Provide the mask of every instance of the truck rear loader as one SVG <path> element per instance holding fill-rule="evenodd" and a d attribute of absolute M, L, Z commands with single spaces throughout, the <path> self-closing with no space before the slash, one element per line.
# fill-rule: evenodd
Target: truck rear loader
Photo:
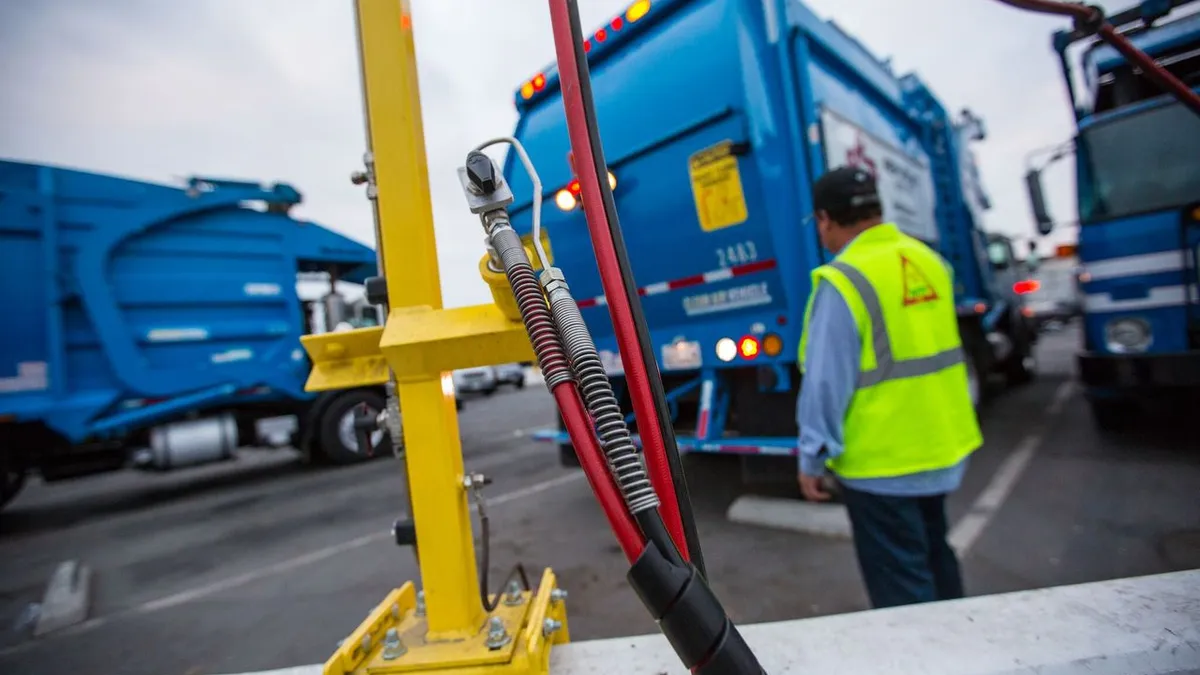
<path fill-rule="evenodd" d="M 0 298 L 7 327 L 0 332 L 0 504 L 10 502 L 33 470 L 50 482 L 131 466 L 164 471 L 231 458 L 239 445 L 293 445 L 311 456 L 344 463 L 359 459 L 353 429 L 354 408 L 364 405 L 377 412 L 384 409 L 383 388 L 368 387 L 314 396 L 303 389 L 311 367 L 298 339 L 303 334 L 334 327 L 347 315 L 344 299 L 333 290 L 341 282 L 359 283 L 375 269 L 374 251 L 316 224 L 288 215 L 302 196 L 291 186 L 192 177 L 183 188 L 35 164 L 0 160 Z M 298 278 L 316 274 L 326 277 L 331 292 L 305 303 L 297 295 Z"/>
<path fill-rule="evenodd" d="M 811 271 L 833 257 L 820 246 L 812 219 L 811 184 L 826 170 L 845 165 L 862 166 L 876 177 L 885 206 L 885 218 L 937 249 L 951 266 L 974 398 L 981 403 L 993 374 L 1015 383 L 1030 380 L 1034 333 L 1012 284 L 1019 279 L 1011 240 L 982 230 L 988 203 L 969 145 L 985 137 L 984 124 L 967 110 L 954 117 L 917 75 L 899 76 L 852 37 L 794 0 L 666 0 L 636 3 L 592 34 L 586 46 L 614 197 L 682 450 L 761 456 L 742 465 L 753 474 L 794 480 L 794 468 L 785 468 L 797 450 L 796 402 L 801 383 L 796 363 Z M 557 262 L 567 274 L 618 391 L 623 389 L 621 365 L 584 222 L 565 126 L 558 73 L 552 68 L 532 75 L 517 91 L 515 101 L 520 115 L 515 132 L 541 173 L 548 207 L 542 220 Z M 504 172 L 517 196 L 530 194 L 530 181 L 509 153 Z M 565 464 L 574 460 L 562 428 L 535 436 L 559 444 Z M 529 201 L 513 205 L 514 223 L 523 234 L 530 232 Z M 914 284 L 920 283 L 920 270 L 906 269 Z"/>

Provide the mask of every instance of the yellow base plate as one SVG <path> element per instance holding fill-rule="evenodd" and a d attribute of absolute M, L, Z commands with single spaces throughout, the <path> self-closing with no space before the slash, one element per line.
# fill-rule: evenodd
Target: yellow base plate
<path fill-rule="evenodd" d="M 411 582 L 393 591 L 342 644 L 324 665 L 323 675 L 383 675 L 403 673 L 437 673 L 441 675 L 544 675 L 548 673 L 551 645 L 566 643 L 569 639 L 564 601 L 551 599 L 556 580 L 552 570 L 546 569 L 534 594 L 525 593 L 519 605 L 510 605 L 501 600 L 491 616 L 500 618 L 510 639 L 497 649 L 488 647 L 488 621 L 483 624 L 475 635 L 464 639 L 428 640 L 424 618 L 417 615 L 415 588 Z M 403 648 L 385 650 L 385 636 L 392 627 L 397 630 Z M 546 635 L 544 629 L 547 618 L 559 622 L 557 629 Z"/>

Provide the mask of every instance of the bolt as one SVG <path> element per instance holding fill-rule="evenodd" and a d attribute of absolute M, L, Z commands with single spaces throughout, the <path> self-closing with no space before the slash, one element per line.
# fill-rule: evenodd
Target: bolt
<path fill-rule="evenodd" d="M 383 644 L 384 647 L 381 655 L 384 660 L 393 660 L 401 656 L 406 653 L 407 649 L 400 639 L 398 632 L 396 628 L 391 628 L 387 630 Z"/>
<path fill-rule="evenodd" d="M 554 619 L 546 618 L 543 624 L 543 636 L 548 637 L 561 629 L 563 624 L 559 621 Z"/>
<path fill-rule="evenodd" d="M 424 591 L 422 590 L 417 592 L 416 601 L 415 615 L 419 617 L 425 616 L 426 611 L 425 596 Z"/>
<path fill-rule="evenodd" d="M 392 617 L 397 620 L 400 618 L 400 609 L 398 604 L 393 604 L 391 609 Z"/>
<path fill-rule="evenodd" d="M 359 185 L 363 184 L 367 182 L 369 178 L 367 172 L 363 171 L 353 171 L 350 176 L 351 183 L 355 185 Z"/>
<path fill-rule="evenodd" d="M 552 590 L 550 596 L 551 602 L 557 605 L 559 603 L 566 600 L 568 596 L 568 590 L 557 588 Z"/>
<path fill-rule="evenodd" d="M 517 606 L 523 603 L 522 590 L 520 583 L 514 580 L 509 583 L 504 603 L 508 606 Z"/>
<path fill-rule="evenodd" d="M 489 628 L 486 646 L 491 650 L 495 650 L 499 649 L 507 644 L 511 641 L 511 637 L 506 630 L 503 621 L 497 617 L 492 617 L 489 622 Z"/>

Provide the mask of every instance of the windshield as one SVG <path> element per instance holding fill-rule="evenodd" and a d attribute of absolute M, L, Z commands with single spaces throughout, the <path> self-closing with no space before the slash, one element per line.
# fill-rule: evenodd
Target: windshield
<path fill-rule="evenodd" d="M 1182 206 L 1200 198 L 1200 118 L 1177 102 L 1104 122 L 1081 132 L 1078 141 L 1080 221 L 1084 222 Z"/>

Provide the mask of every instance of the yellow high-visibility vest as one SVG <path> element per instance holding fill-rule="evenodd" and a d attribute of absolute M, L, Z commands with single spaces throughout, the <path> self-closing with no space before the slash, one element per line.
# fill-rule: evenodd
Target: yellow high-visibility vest
<path fill-rule="evenodd" d="M 833 261 L 814 270 L 799 352 L 800 369 L 803 373 L 812 301 L 821 280 L 829 282 L 846 302 L 854 318 L 861 341 L 859 380 L 844 421 L 844 453 L 826 463 L 835 474 L 851 479 L 898 476 L 953 466 L 983 444 L 968 385 L 965 357 L 957 321 L 951 273 L 944 260 L 929 247 L 889 223 L 872 227 L 859 234 Z"/>

